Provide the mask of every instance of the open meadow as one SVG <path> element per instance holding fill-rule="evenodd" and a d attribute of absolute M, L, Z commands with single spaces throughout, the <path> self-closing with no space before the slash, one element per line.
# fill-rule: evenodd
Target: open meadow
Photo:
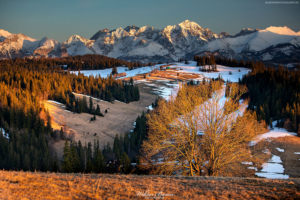
<path fill-rule="evenodd" d="M 136 118 L 141 115 L 143 111 L 146 112 L 148 108 L 155 100 L 157 96 L 148 92 L 143 92 L 143 86 L 140 86 L 140 100 L 135 102 L 127 103 L 116 101 L 112 103 L 93 98 L 94 107 L 100 106 L 101 111 L 104 115 L 104 117 L 96 116 L 96 121 L 89 121 L 93 115 L 86 113 L 73 113 L 65 109 L 64 105 L 56 103 L 52 101 L 45 101 L 44 104 L 45 108 L 48 109 L 52 118 L 52 128 L 59 130 L 62 126 L 65 133 L 75 133 L 74 141 L 80 141 L 84 144 L 95 140 L 99 140 L 101 148 L 109 142 L 112 146 L 116 134 L 123 134 L 133 129 Z M 62 152 L 64 144 L 64 141 L 61 141 L 53 143 L 54 151 L 57 152 L 59 158 L 62 158 Z M 76 94 L 76 98 L 81 98 L 84 96 Z M 88 101 L 90 97 L 86 97 Z M 106 109 L 108 113 L 104 113 Z"/>
<path fill-rule="evenodd" d="M 101 174 L 73 174 L 39 173 L 4 171 L 0 171 L 0 198 L 4 200 L 7 199 L 300 199 L 300 179 L 278 180 L 246 178 L 205 177 L 148 176 L 128 175 L 111 174 L 113 175 Z"/>

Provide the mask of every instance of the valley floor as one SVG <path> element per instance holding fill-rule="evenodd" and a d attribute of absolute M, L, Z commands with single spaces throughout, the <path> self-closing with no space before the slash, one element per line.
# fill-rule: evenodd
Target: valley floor
<path fill-rule="evenodd" d="M 244 178 L 203 177 L 184 177 L 152 176 L 125 175 L 91 174 L 69 174 L 47 173 L 34 173 L 6 171 L 0 171 L 0 199 L 300 199 L 300 179 L 279 180 Z"/>

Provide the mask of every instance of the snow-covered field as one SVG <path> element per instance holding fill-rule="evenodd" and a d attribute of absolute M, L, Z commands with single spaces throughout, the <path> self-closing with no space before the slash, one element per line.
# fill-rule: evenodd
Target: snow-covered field
<path fill-rule="evenodd" d="M 227 80 L 231 82 L 238 82 L 239 78 L 241 79 L 242 77 L 250 71 L 251 70 L 247 68 L 237 67 L 228 67 L 220 65 L 217 65 L 217 70 L 220 72 L 214 72 L 208 73 L 199 71 L 199 67 L 197 66 L 196 65 L 196 61 L 189 61 L 189 64 L 179 63 L 174 63 L 176 64 L 169 67 L 172 68 L 179 68 L 178 72 L 179 71 L 182 72 L 191 73 L 202 74 L 204 77 L 209 78 L 218 78 L 219 75 L 221 75 L 224 80 L 227 81 Z M 230 76 L 229 72 L 233 72 L 232 73 Z M 240 69 L 240 73 L 239 71 Z"/>
<path fill-rule="evenodd" d="M 126 77 L 132 77 L 137 75 L 138 74 L 142 74 L 151 72 L 153 69 L 158 68 L 160 68 L 158 67 L 164 64 L 161 64 L 159 65 L 152 66 L 148 67 L 144 67 L 130 70 L 129 71 L 127 67 L 117 67 L 117 69 L 118 73 L 122 73 L 124 72 L 126 73 Z M 80 71 L 80 73 L 86 75 L 84 76 L 88 76 L 93 75 L 94 77 L 99 76 L 106 78 L 107 77 L 112 73 L 112 69 L 110 67 L 109 69 L 97 70 L 86 70 Z M 78 71 L 72 71 L 71 73 L 78 75 Z"/>

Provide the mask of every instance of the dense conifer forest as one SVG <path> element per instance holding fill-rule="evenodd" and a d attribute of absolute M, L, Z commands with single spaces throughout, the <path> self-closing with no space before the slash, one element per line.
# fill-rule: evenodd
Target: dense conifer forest
<path fill-rule="evenodd" d="M 266 67 L 262 62 L 256 62 L 252 68 L 252 72 L 244 77 L 240 82 L 242 84 L 246 84 L 250 92 L 244 98 L 250 97 L 250 100 L 248 108 L 256 111 L 258 119 L 259 120 L 263 119 L 268 124 L 272 126 L 272 122 L 276 121 L 277 126 L 284 127 L 289 131 L 297 132 L 299 136 L 300 134 L 300 66 L 298 65 L 298 70 L 290 70 L 280 65 L 277 70 L 271 67 Z"/>
<path fill-rule="evenodd" d="M 77 100 L 72 92 L 84 94 L 102 99 L 110 102 L 116 99 L 125 102 L 137 101 L 140 97 L 138 87 L 133 85 L 132 79 L 129 83 L 124 83 L 120 80 L 116 80 L 111 76 L 107 78 L 95 77 L 86 77 L 82 74 L 76 75 L 64 70 L 60 67 L 53 67 L 48 61 L 24 59 L 16 59 L 14 60 L 5 60 L 0 62 L 0 125 L 1 131 L 6 134 L 0 134 L 0 168 L 8 169 L 25 170 L 55 171 L 59 169 L 59 164 L 56 154 L 52 155 L 49 150 L 48 141 L 57 138 L 57 132 L 54 132 L 51 127 L 51 119 L 48 111 L 43 108 L 41 102 L 44 100 L 54 100 L 66 104 L 66 108 L 75 112 L 87 112 L 92 114 L 101 116 L 100 107 L 94 108 L 89 101 L 89 107 L 85 98 Z"/>

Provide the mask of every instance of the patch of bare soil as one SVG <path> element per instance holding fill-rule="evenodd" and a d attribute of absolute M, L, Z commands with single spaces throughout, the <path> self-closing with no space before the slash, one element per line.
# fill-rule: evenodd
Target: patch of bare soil
<path fill-rule="evenodd" d="M 295 136 L 290 136 L 292 137 L 281 137 L 272 139 L 269 145 L 269 150 L 270 148 L 271 153 L 280 157 L 282 161 L 282 163 L 285 169 L 284 174 L 288 174 L 290 178 L 300 178 L 300 154 L 295 154 L 295 152 L 300 152 L 300 138 Z M 283 148 L 284 152 L 280 152 Z M 280 150 L 279 150 L 275 148 L 280 148 Z"/>
<path fill-rule="evenodd" d="M 114 101 L 114 103 L 93 99 L 94 106 L 97 107 L 98 103 L 101 111 L 105 116 L 104 117 L 96 116 L 96 121 L 90 121 L 92 115 L 85 113 L 78 114 L 67 111 L 65 109 L 62 105 L 46 101 L 44 104 L 45 108 L 49 110 L 50 114 L 53 118 L 52 123 L 52 128 L 59 130 L 63 127 L 64 131 L 68 133 L 73 132 L 75 133 L 75 141 L 81 141 L 83 145 L 88 142 L 92 142 L 92 144 L 94 140 L 99 140 L 101 148 L 109 142 L 112 146 L 114 138 L 116 134 L 123 134 L 133 129 L 133 124 L 138 116 L 142 114 L 143 111 L 147 112 L 147 107 L 153 103 L 157 97 L 156 95 L 143 91 L 143 86 L 139 86 L 140 90 L 140 100 L 136 102 L 132 102 L 128 104 L 122 102 Z M 60 141 L 53 144 L 54 149 L 57 153 L 59 158 L 63 157 L 62 156 L 62 150 L 64 145 L 64 141 Z M 77 98 L 82 98 L 82 95 L 76 95 Z M 105 110 L 109 111 L 105 114 Z M 89 99 L 87 97 L 87 102 Z"/>
<path fill-rule="evenodd" d="M 233 178 L 211 177 L 182 177 L 123 175 L 91 174 L 76 174 L 42 173 L 15 172 L 11 171 L 0 171 L 0 199 L 198 199 L 292 199 L 300 199 L 300 179 L 279 180 L 275 180 L 248 178 Z"/>

